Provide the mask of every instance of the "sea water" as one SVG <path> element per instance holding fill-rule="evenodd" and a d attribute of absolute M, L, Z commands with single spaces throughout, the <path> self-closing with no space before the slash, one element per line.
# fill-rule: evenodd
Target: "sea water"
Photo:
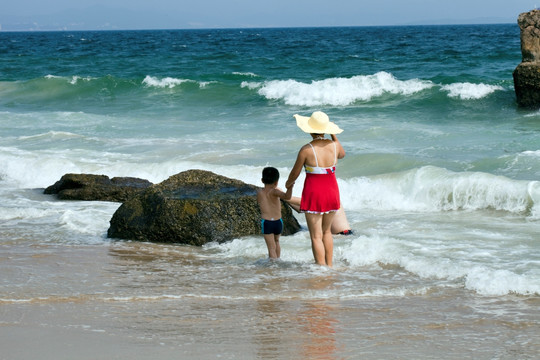
<path fill-rule="evenodd" d="M 517 108 L 511 73 L 521 60 L 518 26 L 503 25 L 79 32 L 0 33 L 0 343 L 4 359 L 81 357 L 79 349 L 90 350 L 88 357 L 185 358 L 460 358 L 534 359 L 540 350 L 540 181 L 540 111 Z M 269 165 L 279 168 L 282 188 L 300 147 L 310 139 L 296 127 L 293 114 L 307 115 L 321 109 L 345 131 L 338 137 L 347 153 L 336 168 L 341 198 L 355 235 L 334 237 L 334 268 L 315 267 L 304 217 L 297 215 L 303 231 L 281 239 L 281 262 L 268 262 L 265 241 L 259 235 L 196 247 L 125 241 L 106 238 L 110 219 L 120 203 L 60 201 L 42 192 L 68 172 L 140 177 L 157 183 L 188 169 L 203 169 L 260 186 L 261 169 Z M 302 176 L 293 190 L 300 197 Z"/>

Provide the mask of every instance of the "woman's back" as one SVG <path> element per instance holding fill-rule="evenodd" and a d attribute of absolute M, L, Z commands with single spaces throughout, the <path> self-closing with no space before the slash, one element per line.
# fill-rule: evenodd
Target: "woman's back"
<path fill-rule="evenodd" d="M 305 165 L 312 167 L 321 167 L 326 168 L 331 167 L 336 165 L 337 161 L 336 145 L 333 141 L 329 140 L 315 140 L 310 143 L 312 146 L 307 146 L 306 153 L 306 158 Z"/>

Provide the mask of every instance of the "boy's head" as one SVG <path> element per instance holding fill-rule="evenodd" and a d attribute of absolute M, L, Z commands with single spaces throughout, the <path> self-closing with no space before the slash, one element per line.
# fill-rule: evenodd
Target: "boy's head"
<path fill-rule="evenodd" d="M 272 184 L 276 183 L 279 179 L 280 175 L 279 176 L 279 172 L 276 168 L 272 167 L 267 167 L 263 169 L 262 174 L 262 182 L 265 184 Z"/>

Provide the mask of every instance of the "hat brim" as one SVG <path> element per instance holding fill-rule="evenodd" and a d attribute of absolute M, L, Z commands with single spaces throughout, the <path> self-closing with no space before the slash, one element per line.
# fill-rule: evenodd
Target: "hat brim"
<path fill-rule="evenodd" d="M 300 116 L 302 115 L 295 114 L 294 116 L 296 120 L 298 127 L 303 131 L 307 133 L 328 134 L 339 134 L 343 132 L 343 129 L 339 128 L 336 124 L 332 122 L 327 122 L 325 129 L 315 129 L 309 126 L 309 121 L 310 117 Z"/>

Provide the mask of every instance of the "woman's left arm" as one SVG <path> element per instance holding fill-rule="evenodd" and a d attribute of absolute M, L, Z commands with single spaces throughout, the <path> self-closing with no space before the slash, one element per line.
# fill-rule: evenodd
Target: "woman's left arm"
<path fill-rule="evenodd" d="M 339 159 L 341 159 L 345 157 L 345 151 L 341 144 L 337 138 L 337 136 L 333 134 L 331 134 L 331 136 L 332 140 L 336 143 L 337 157 Z"/>

